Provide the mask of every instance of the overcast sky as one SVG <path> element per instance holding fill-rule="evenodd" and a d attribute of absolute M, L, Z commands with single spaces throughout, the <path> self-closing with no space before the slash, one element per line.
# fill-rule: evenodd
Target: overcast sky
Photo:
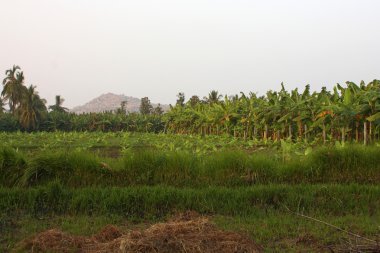
<path fill-rule="evenodd" d="M 152 102 L 174 103 L 178 92 L 185 92 L 186 99 L 195 94 L 204 97 L 212 88 L 229 95 L 252 91 L 263 95 L 268 89 L 279 90 L 282 80 L 288 88 L 303 87 L 309 82 L 314 90 L 318 90 L 323 86 L 331 87 L 338 82 L 380 79 L 380 1 L 376 0 L 188 0 L 25 0 L 0 0 L 0 73 L 3 80 L 5 70 L 15 64 L 21 67 L 26 77 L 26 84 L 36 85 L 40 95 L 53 104 L 55 94 L 61 94 L 65 99 L 65 106 L 70 107 L 82 104 L 103 93 L 110 92 L 138 97 L 148 96 Z"/>

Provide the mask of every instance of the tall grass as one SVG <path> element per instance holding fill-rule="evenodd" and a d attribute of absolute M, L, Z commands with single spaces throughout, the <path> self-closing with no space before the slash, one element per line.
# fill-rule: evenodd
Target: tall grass
<path fill-rule="evenodd" d="M 321 147 L 316 149 L 310 154 L 306 156 L 293 154 L 290 159 L 284 160 L 274 153 L 260 152 L 250 154 L 240 151 L 221 151 L 206 155 L 197 155 L 186 152 L 172 152 L 149 149 L 132 150 L 125 152 L 122 158 L 108 158 L 99 156 L 83 151 L 42 151 L 32 156 L 27 156 L 8 148 L 0 149 L 0 186 L 13 186 L 17 181 L 19 186 L 31 186 L 44 185 L 51 181 L 58 180 L 65 185 L 75 187 L 98 186 L 164 185 L 180 187 L 227 186 L 246 186 L 258 184 L 267 184 L 280 183 L 289 184 L 312 183 L 358 183 L 373 184 L 380 183 L 380 147 L 349 146 L 344 148 Z"/>
<path fill-rule="evenodd" d="M 284 185 L 261 185 L 249 187 L 229 188 L 220 187 L 192 188 L 179 188 L 159 186 L 145 186 L 121 188 L 117 187 L 95 187 L 74 189 L 65 187 L 54 181 L 46 186 L 28 189 L 18 188 L 0 188 L 0 212 L 22 212 L 34 215 L 63 214 L 98 214 L 102 215 L 115 214 L 131 217 L 161 217 L 171 213 L 188 210 L 194 210 L 204 214 L 239 215 L 251 215 L 276 211 L 286 212 L 287 208 L 300 212 L 312 214 L 343 215 L 347 214 L 358 215 L 380 215 L 380 187 L 364 185 L 300 185 L 296 186 Z"/>
<path fill-rule="evenodd" d="M 25 171 L 26 165 L 26 161 L 22 154 L 11 148 L 4 147 L 0 147 L 0 181 L 2 186 L 6 186 L 10 187 L 15 185 L 21 178 Z"/>
<path fill-rule="evenodd" d="M 74 187 L 101 184 L 103 178 L 111 177 L 111 171 L 104 167 L 97 157 L 92 154 L 83 152 L 61 152 L 49 153 L 39 154 L 31 160 L 22 177 L 19 183 L 23 186 L 32 186 L 40 184 L 45 184 L 54 180 L 58 180 L 67 185 L 74 186 Z"/>

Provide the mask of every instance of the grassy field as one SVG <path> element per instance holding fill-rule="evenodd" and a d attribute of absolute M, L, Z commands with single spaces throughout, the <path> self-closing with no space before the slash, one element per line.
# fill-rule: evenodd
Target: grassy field
<path fill-rule="evenodd" d="M 225 187 L 246 186 L 261 184 L 353 183 L 374 184 L 380 182 L 380 148 L 375 146 L 369 147 L 355 145 L 342 148 L 330 147 L 317 147 L 308 154 L 284 153 L 283 151 L 267 150 L 250 153 L 239 150 L 219 150 L 206 154 L 195 154 L 188 151 L 165 151 L 155 148 L 138 148 L 125 151 L 121 157 L 106 157 L 86 150 L 82 151 L 60 150 L 41 150 L 32 154 L 12 148 L 4 147 L 0 149 L 0 186 L 10 187 L 17 186 L 21 187 L 42 185 L 58 179 L 62 184 L 72 187 L 101 186 L 159 185 L 183 187 L 227 186 Z"/>
<path fill-rule="evenodd" d="M 9 252 L 18 241 L 48 228 L 58 228 L 74 234 L 92 234 L 107 224 L 115 224 L 126 230 L 164 220 L 178 213 L 191 210 L 207 216 L 220 228 L 247 234 L 264 248 L 266 252 L 328 252 L 327 246 L 339 244 L 348 235 L 321 223 L 300 217 L 297 213 L 313 217 L 375 240 L 380 222 L 380 150 L 379 146 L 341 145 L 314 146 L 304 143 L 277 142 L 265 144 L 220 136 L 197 137 L 192 136 L 118 133 L 0 133 L 0 252 Z"/>

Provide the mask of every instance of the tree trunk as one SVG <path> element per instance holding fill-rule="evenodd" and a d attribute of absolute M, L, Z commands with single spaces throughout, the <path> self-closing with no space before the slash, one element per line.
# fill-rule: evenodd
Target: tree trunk
<path fill-rule="evenodd" d="M 302 121 L 298 121 L 297 123 L 298 131 L 298 136 L 301 140 L 303 134 L 302 131 Z"/>
<path fill-rule="evenodd" d="M 264 136 L 264 140 L 266 141 L 267 140 L 268 130 L 268 125 L 265 125 Z"/>
<path fill-rule="evenodd" d="M 307 140 L 307 126 L 305 123 L 304 128 L 304 136 L 306 142 Z"/>
<path fill-rule="evenodd" d="M 249 138 L 249 122 L 250 124 L 249 120 L 246 125 L 245 133 L 245 137 L 243 138 L 247 139 L 248 136 Z"/>
<path fill-rule="evenodd" d="M 323 138 L 323 142 L 325 145 L 326 141 L 326 127 L 324 122 L 323 125 L 323 133 L 322 131 Z"/>
<path fill-rule="evenodd" d="M 342 136 L 341 141 L 343 145 L 345 141 L 345 128 L 343 127 L 341 128 Z"/>
<path fill-rule="evenodd" d="M 367 145 L 367 123 L 365 120 L 363 128 L 363 133 L 364 145 Z"/>
<path fill-rule="evenodd" d="M 359 123 L 357 120 L 356 125 L 355 135 L 356 143 L 358 143 L 359 139 Z"/>
<path fill-rule="evenodd" d="M 292 128 L 290 124 L 289 127 L 289 139 L 292 140 Z"/>

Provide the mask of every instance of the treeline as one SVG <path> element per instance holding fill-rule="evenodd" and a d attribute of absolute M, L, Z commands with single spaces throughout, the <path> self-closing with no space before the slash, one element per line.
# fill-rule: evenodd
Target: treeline
<path fill-rule="evenodd" d="M 163 112 L 160 106 L 153 108 L 148 97 L 142 98 L 140 108 L 140 113 L 127 113 L 125 108 L 127 102 L 123 102 L 117 110 L 101 113 L 88 113 L 80 114 L 69 113 L 67 108 L 62 106 L 64 101 L 60 96 L 56 96 L 54 105 L 46 106 L 46 100 L 39 96 L 35 86 L 26 87 L 24 84 L 24 74 L 17 65 L 6 71 L 6 76 L 3 81 L 3 88 L 0 99 L 0 131 L 123 131 L 152 132 L 157 133 L 163 131 L 164 125 L 161 115 Z M 5 108 L 7 103 L 9 110 L 8 113 Z"/>
<path fill-rule="evenodd" d="M 44 118 L 40 119 L 36 128 L 29 129 L 24 127 L 20 122 L 17 116 L 7 113 L 0 115 L 0 131 L 10 132 L 17 131 L 44 131 L 48 132 L 59 131 L 67 131 L 65 132 L 74 131 L 80 132 L 89 131 L 97 131 L 110 132 L 119 131 L 142 132 L 158 133 L 163 131 L 165 125 L 160 115 L 151 114 L 149 115 L 143 115 L 138 113 L 122 114 L 117 114 L 112 112 L 77 114 L 73 113 L 45 112 Z"/>
<path fill-rule="evenodd" d="M 282 139 L 310 141 L 318 140 L 322 142 L 331 141 L 353 141 L 366 143 L 370 141 L 379 140 L 380 136 L 380 80 L 375 80 L 366 85 L 363 81 L 358 85 L 352 82 L 347 82 L 345 87 L 338 84 L 329 92 L 324 86 L 320 92 L 311 92 L 308 84 L 301 93 L 296 89 L 287 91 L 282 83 L 282 88 L 279 92 L 273 91 L 268 91 L 265 96 L 258 96 L 254 93 L 237 95 L 229 97 L 219 95 L 217 91 L 212 91 L 207 98 L 200 100 L 197 96 L 193 96 L 185 103 L 184 95 L 180 93 L 176 106 L 163 116 L 167 132 L 186 134 L 214 134 L 218 135 L 223 134 L 249 139 L 253 139 L 265 141 L 270 140 L 274 141 Z"/>
<path fill-rule="evenodd" d="M 226 135 L 265 142 L 285 139 L 297 141 L 319 141 L 324 143 L 330 141 L 353 141 L 367 143 L 380 139 L 380 80 L 374 80 L 367 84 L 362 81 L 359 85 L 352 82 L 347 82 L 345 87 L 338 84 L 330 92 L 324 87 L 318 92 L 311 92 L 308 84 L 302 92 L 297 89 L 287 91 L 282 83 L 281 91 L 268 91 L 266 95 L 260 97 L 254 93 L 231 96 L 222 96 L 216 91 L 212 91 L 208 96 L 201 99 L 197 96 L 192 96 L 187 102 L 183 93 L 179 93 L 177 101 L 167 113 L 163 113 L 161 107 L 153 108 L 147 96 L 141 100 L 140 113 L 126 114 L 124 102 L 116 112 L 94 113 L 77 115 L 67 112 L 66 108 L 62 107 L 63 100 L 57 95 L 55 104 L 47 108 L 45 100 L 39 97 L 34 86 L 27 87 L 23 85 L 24 81 L 23 72 L 15 65 L 12 69 L 6 71 L 6 77 L 3 82 L 2 98 L 0 100 L 0 131 L 15 131 L 19 130 L 38 131 L 120 131 L 159 132 L 185 134 L 216 135 Z M 5 102 L 9 105 L 10 113 L 3 113 Z"/>

